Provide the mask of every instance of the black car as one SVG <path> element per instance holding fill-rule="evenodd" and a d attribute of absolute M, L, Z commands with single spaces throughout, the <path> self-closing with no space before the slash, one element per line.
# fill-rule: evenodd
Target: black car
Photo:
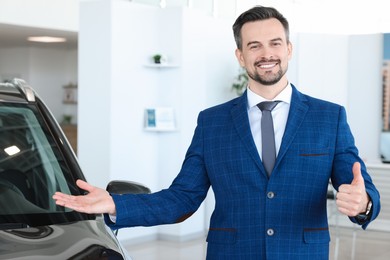
<path fill-rule="evenodd" d="M 85 179 L 74 153 L 59 125 L 38 95 L 22 80 L 16 79 L 8 83 L 0 83 L 0 259 L 130 259 L 126 251 L 122 248 L 115 235 L 104 223 L 102 215 L 84 214 L 56 205 L 52 197 L 55 191 L 59 191 L 70 194 L 79 195 L 84 193 L 74 184 L 77 179 Z M 136 184 L 115 181 L 106 186 L 113 193 L 140 193 L 149 192 L 148 188 Z"/>

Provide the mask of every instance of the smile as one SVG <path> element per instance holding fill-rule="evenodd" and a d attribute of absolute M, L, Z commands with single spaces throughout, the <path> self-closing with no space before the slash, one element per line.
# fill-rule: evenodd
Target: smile
<path fill-rule="evenodd" d="M 274 64 L 263 64 L 259 66 L 260 68 L 265 69 L 269 69 L 274 67 L 278 64 L 276 63 L 272 63 Z"/>
<path fill-rule="evenodd" d="M 260 68 L 261 69 L 267 70 L 271 69 L 275 67 L 279 64 L 280 64 L 280 60 L 260 60 L 254 63 L 255 66 Z"/>

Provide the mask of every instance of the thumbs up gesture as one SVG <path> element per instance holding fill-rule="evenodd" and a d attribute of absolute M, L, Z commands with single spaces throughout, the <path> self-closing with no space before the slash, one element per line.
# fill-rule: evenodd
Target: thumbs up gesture
<path fill-rule="evenodd" d="M 369 199 L 368 194 L 366 193 L 364 180 L 361 173 L 361 167 L 359 162 L 355 162 L 352 168 L 353 175 L 353 179 L 351 184 L 344 184 L 340 186 L 336 198 L 336 202 L 338 209 L 341 213 L 351 217 L 357 216 L 359 214 L 366 211 L 367 203 L 368 205 Z"/>

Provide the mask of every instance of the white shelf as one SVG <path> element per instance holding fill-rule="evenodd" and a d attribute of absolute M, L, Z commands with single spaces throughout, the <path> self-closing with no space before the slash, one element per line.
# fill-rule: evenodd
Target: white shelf
<path fill-rule="evenodd" d="M 177 68 L 180 66 L 176 64 L 161 64 L 149 63 L 151 64 L 146 64 L 143 66 L 150 68 L 160 68 L 158 69 L 162 68 L 160 69 L 169 68 Z"/>
<path fill-rule="evenodd" d="M 171 129 L 157 128 L 144 128 L 145 131 L 150 132 L 176 132 L 179 130 L 176 128 Z"/>

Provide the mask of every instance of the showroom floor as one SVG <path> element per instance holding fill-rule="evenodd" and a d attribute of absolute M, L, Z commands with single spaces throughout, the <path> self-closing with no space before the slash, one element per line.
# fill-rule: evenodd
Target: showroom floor
<path fill-rule="evenodd" d="M 350 259 L 359 260 L 363 259 L 378 260 L 388 260 L 390 255 L 390 232 L 384 232 L 356 229 L 355 257 L 352 256 L 353 229 L 345 228 L 340 228 L 339 231 L 340 234 L 338 255 L 337 259 L 342 260 Z M 204 238 L 185 242 L 155 241 L 127 246 L 125 246 L 133 260 L 200 260 L 205 259 L 206 243 Z M 331 234 L 332 238 L 330 256 L 330 260 L 335 260 L 336 231 L 335 228 L 331 228 Z"/>

